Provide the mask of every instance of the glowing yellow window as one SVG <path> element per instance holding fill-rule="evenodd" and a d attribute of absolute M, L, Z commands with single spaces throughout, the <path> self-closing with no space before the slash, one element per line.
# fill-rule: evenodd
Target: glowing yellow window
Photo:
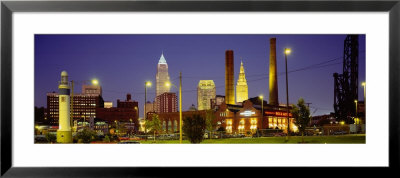
<path fill-rule="evenodd" d="M 228 133 L 232 133 L 232 119 L 227 119 L 226 122 L 226 132 Z"/>
<path fill-rule="evenodd" d="M 238 130 L 240 134 L 244 133 L 245 131 L 245 127 L 244 129 L 245 125 L 245 121 L 243 118 L 239 123 Z"/>
<path fill-rule="evenodd" d="M 250 122 L 251 124 L 250 128 L 252 133 L 255 133 L 257 130 L 257 118 L 251 118 Z"/>

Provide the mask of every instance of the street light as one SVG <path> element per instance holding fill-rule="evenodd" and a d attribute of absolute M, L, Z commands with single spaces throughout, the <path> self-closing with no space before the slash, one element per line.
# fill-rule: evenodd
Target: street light
<path fill-rule="evenodd" d="M 139 117 L 139 113 L 138 108 L 139 107 L 135 106 L 136 114 L 136 118 L 138 121 Z M 137 131 L 135 125 L 133 129 L 135 134 L 136 132 L 137 134 Z"/>
<path fill-rule="evenodd" d="M 114 121 L 116 126 L 116 131 L 115 132 L 117 135 L 118 137 L 118 132 L 117 134 L 118 131 L 117 120 Z"/>
<path fill-rule="evenodd" d="M 355 104 L 356 107 L 355 108 L 356 113 L 355 111 L 356 118 L 358 114 L 357 113 L 357 107 L 358 101 L 356 100 L 354 100 Z"/>
<path fill-rule="evenodd" d="M 130 130 L 129 137 L 131 137 L 132 133 L 132 119 L 130 117 L 130 128 L 129 126 Z"/>
<path fill-rule="evenodd" d="M 180 122 L 179 127 L 180 125 L 180 144 L 182 144 L 182 72 L 180 72 L 179 79 L 180 79 L 179 90 L 179 108 Z M 171 86 L 175 86 L 173 87 L 179 88 L 173 84 L 169 81 L 165 83 L 165 86 L 169 87 Z"/>
<path fill-rule="evenodd" d="M 287 56 L 291 53 L 291 49 L 289 48 L 285 48 L 284 53 L 285 53 L 285 57 L 286 71 L 286 89 L 287 105 L 287 133 L 286 140 L 290 139 L 289 138 L 290 127 L 289 112 L 289 103 L 288 86 L 288 78 L 287 61 Z"/>
<path fill-rule="evenodd" d="M 98 85 L 99 83 L 100 82 L 96 79 L 92 79 L 92 82 L 91 80 L 92 85 Z"/>
<path fill-rule="evenodd" d="M 364 82 L 362 82 L 362 85 L 364 89 L 364 102 L 365 104 L 366 97 L 365 93 L 366 83 Z"/>
<path fill-rule="evenodd" d="M 144 121 L 146 122 L 146 113 L 147 115 L 146 110 L 147 96 L 147 87 L 151 87 L 151 85 L 152 85 L 150 81 L 146 81 L 145 84 L 145 94 L 144 109 Z M 145 131 L 144 129 L 145 134 L 147 134 L 146 127 L 146 123 L 145 125 Z"/>
<path fill-rule="evenodd" d="M 357 111 L 357 107 L 358 101 L 356 100 L 354 100 L 355 104 L 355 112 L 356 110 L 355 115 L 356 116 L 354 120 L 356 129 L 356 134 L 358 132 L 357 123 L 358 118 L 357 115 L 358 117 Z"/>

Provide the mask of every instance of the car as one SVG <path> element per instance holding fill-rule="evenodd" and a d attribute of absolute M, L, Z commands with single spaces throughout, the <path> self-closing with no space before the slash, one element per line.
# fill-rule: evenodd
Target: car
<path fill-rule="evenodd" d="M 348 133 L 345 131 L 337 131 L 332 133 L 334 134 L 332 135 L 343 135 Z"/>
<path fill-rule="evenodd" d="M 140 142 L 136 141 L 125 141 L 121 142 L 118 142 L 118 144 L 140 144 Z"/>
<path fill-rule="evenodd" d="M 281 132 L 282 133 L 275 133 L 274 135 L 275 137 L 279 137 L 286 136 L 286 134 Z"/>

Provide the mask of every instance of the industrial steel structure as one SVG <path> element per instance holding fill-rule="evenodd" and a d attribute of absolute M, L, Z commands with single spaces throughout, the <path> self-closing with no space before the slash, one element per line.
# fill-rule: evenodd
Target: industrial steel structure
<path fill-rule="evenodd" d="M 359 50 L 358 35 L 348 35 L 344 42 L 343 67 L 343 74 L 333 73 L 334 81 L 334 104 L 335 116 L 337 120 L 344 121 L 348 123 L 353 122 L 352 117 L 356 116 L 356 101 L 358 101 L 358 68 Z"/>

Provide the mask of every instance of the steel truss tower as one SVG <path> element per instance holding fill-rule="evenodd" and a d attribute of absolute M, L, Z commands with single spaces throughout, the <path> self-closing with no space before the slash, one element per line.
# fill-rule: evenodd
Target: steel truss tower
<path fill-rule="evenodd" d="M 358 100 L 358 64 L 359 50 L 358 35 L 347 35 L 347 36 L 344 42 L 343 68 L 343 74 L 333 73 L 334 81 L 334 107 L 336 119 L 348 123 L 353 122 L 352 117 L 356 116 L 356 108 L 355 100 Z"/>

